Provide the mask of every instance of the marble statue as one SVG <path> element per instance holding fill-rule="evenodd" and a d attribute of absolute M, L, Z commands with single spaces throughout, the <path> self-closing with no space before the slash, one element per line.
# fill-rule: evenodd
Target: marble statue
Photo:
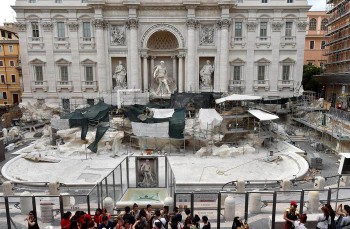
<path fill-rule="evenodd" d="M 212 78 L 211 80 L 212 75 L 214 72 L 214 66 L 212 65 L 211 64 L 210 60 L 207 60 L 205 65 L 204 65 L 200 71 L 201 87 L 211 87 L 212 85 Z"/>
<path fill-rule="evenodd" d="M 140 170 L 143 176 L 143 180 L 142 183 L 144 187 L 148 187 L 152 185 L 154 182 L 153 174 L 152 173 L 152 169 L 149 161 L 147 158 L 146 162 L 141 165 Z"/>
<path fill-rule="evenodd" d="M 154 69 L 153 75 L 158 85 L 157 89 L 155 93 L 158 95 L 163 94 L 171 94 L 171 92 L 168 83 L 168 79 L 167 70 L 165 66 L 165 62 L 164 61 L 160 61 L 160 65 L 155 66 Z"/>
<path fill-rule="evenodd" d="M 125 34 L 123 30 L 123 28 L 116 26 L 115 26 L 111 28 L 111 43 L 115 45 L 124 45 L 125 43 Z"/>
<path fill-rule="evenodd" d="M 126 78 L 127 72 L 124 66 L 122 61 L 119 61 L 119 63 L 116 67 L 115 70 L 113 77 L 116 81 L 116 85 L 115 85 L 114 89 L 122 89 L 126 88 Z"/>

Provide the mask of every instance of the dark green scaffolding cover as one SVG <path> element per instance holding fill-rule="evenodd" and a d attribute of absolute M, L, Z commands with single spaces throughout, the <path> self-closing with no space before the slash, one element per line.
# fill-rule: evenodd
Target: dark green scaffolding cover
<path fill-rule="evenodd" d="M 98 145 L 99 141 L 101 140 L 105 133 L 109 128 L 107 125 L 107 127 L 103 126 L 98 126 L 96 132 L 96 134 L 94 142 L 90 144 L 87 148 L 91 150 L 92 152 L 97 153 Z"/>

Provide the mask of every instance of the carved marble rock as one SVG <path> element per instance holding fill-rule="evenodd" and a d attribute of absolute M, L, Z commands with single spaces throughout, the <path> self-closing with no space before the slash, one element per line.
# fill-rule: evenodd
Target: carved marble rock
<path fill-rule="evenodd" d="M 160 61 L 160 64 L 154 67 L 153 70 L 153 74 L 154 82 L 152 87 L 151 90 L 152 93 L 158 96 L 165 95 L 169 95 L 174 91 L 176 87 L 173 78 L 169 77 L 168 76 L 168 72 L 166 68 L 165 63 L 164 61 Z"/>
<path fill-rule="evenodd" d="M 123 65 L 122 61 L 119 61 L 119 64 L 116 66 L 115 71 L 113 77 L 114 80 L 115 78 L 116 84 L 114 88 L 115 89 L 125 89 L 127 87 L 126 80 L 127 71 Z"/>
<path fill-rule="evenodd" d="M 212 65 L 211 64 L 210 60 L 207 60 L 205 65 L 204 65 L 200 71 L 200 77 L 201 83 L 200 81 L 201 88 L 205 88 L 212 87 L 212 76 L 214 72 L 214 66 Z"/>
<path fill-rule="evenodd" d="M 125 31 L 124 26 L 112 26 L 111 29 L 110 33 L 111 35 L 111 44 L 114 45 L 122 46 L 125 45 L 125 39 L 126 39 L 125 35 Z"/>

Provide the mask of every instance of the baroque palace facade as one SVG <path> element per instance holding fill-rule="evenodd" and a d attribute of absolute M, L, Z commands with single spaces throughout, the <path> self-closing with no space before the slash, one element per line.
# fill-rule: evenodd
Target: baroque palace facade
<path fill-rule="evenodd" d="M 235 1 L 193 0 L 25 0 L 17 0 L 14 8 L 17 14 L 17 24 L 20 41 L 24 90 L 22 96 L 23 100 L 38 100 L 57 103 L 87 103 L 99 96 L 104 96 L 106 102 L 118 89 L 138 89 L 149 92 L 155 96 L 172 92 L 192 92 L 211 91 L 261 95 L 267 98 L 292 97 L 299 88 L 302 78 L 304 57 L 305 33 L 307 26 L 307 12 L 310 7 L 305 0 L 239 0 Z"/>

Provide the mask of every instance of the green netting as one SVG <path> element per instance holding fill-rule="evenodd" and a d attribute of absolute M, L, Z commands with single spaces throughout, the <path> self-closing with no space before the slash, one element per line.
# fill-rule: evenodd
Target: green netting
<path fill-rule="evenodd" d="M 169 137 L 171 138 L 175 138 L 179 139 L 184 138 L 184 134 L 185 122 L 185 110 L 184 108 L 182 109 L 175 109 L 175 111 L 172 117 L 169 121 Z"/>
<path fill-rule="evenodd" d="M 87 148 L 91 150 L 92 152 L 97 153 L 98 145 L 99 142 L 102 138 L 105 133 L 109 128 L 107 125 L 107 127 L 103 126 L 98 126 L 96 132 L 96 134 L 94 142 L 90 144 Z"/>
<path fill-rule="evenodd" d="M 81 127 L 81 139 L 85 141 L 88 130 L 88 119 L 82 114 L 80 110 L 77 110 L 65 116 L 64 118 L 69 119 L 69 124 L 70 128 L 77 127 Z"/>
<path fill-rule="evenodd" d="M 84 116 L 90 120 L 88 121 L 99 122 L 108 122 L 109 120 L 109 112 L 111 108 L 111 105 L 109 105 L 101 101 L 95 105 L 88 108 L 87 109 L 85 114 L 84 112 Z"/>

